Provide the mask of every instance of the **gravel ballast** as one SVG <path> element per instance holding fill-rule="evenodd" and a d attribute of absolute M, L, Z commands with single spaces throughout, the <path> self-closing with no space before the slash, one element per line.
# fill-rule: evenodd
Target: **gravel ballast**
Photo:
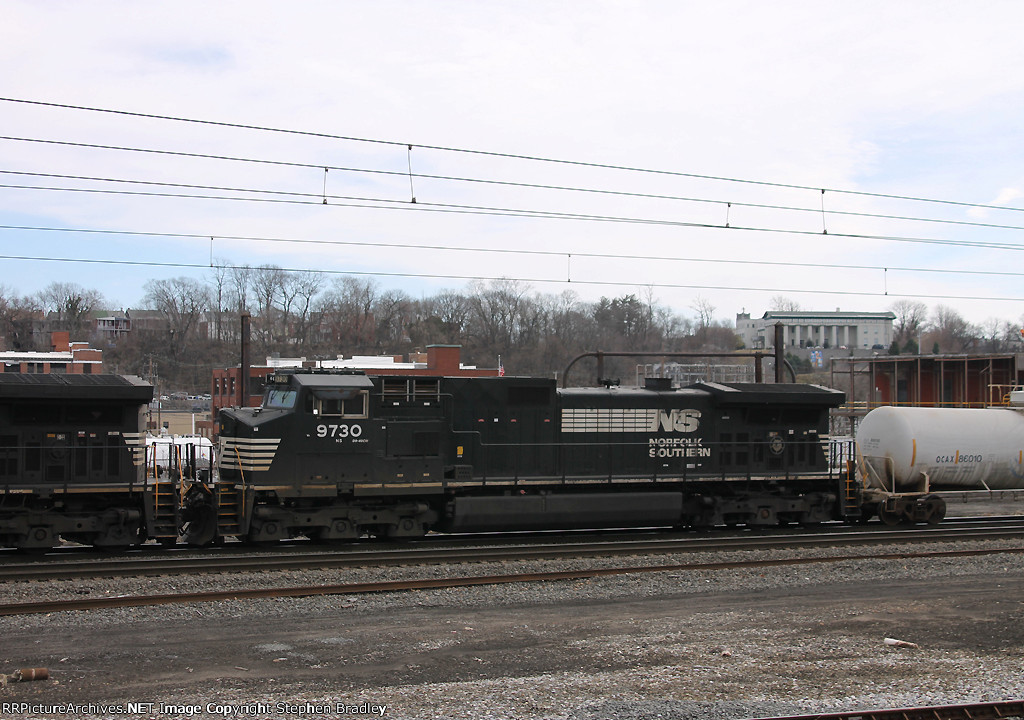
<path fill-rule="evenodd" d="M 408 718 L 546 718 L 571 720 L 681 718 L 737 718 L 844 709 L 975 702 L 1024 697 L 1021 651 L 1024 646 L 1024 554 L 1010 553 L 961 558 L 879 559 L 733 570 L 666 571 L 580 580 L 380 594 L 206 603 L 1 618 L 3 673 L 22 667 L 49 667 L 51 680 L 0 687 L 0 702 L 95 704 L 81 713 L 0 712 L 0 717 L 127 717 L 94 706 L 125 701 L 153 703 L 153 718 L 217 716 L 234 709 L 233 717 L 367 717 Z M 441 566 L 10 583 L 0 590 L 3 602 L 254 587 L 307 585 L 647 564 L 661 565 L 808 555 L 822 551 L 772 551 Z M 1021 546 L 1013 541 L 847 549 L 849 555 Z M 918 645 L 914 648 L 886 645 L 886 636 Z M 200 705 L 200 712 L 162 705 Z"/>

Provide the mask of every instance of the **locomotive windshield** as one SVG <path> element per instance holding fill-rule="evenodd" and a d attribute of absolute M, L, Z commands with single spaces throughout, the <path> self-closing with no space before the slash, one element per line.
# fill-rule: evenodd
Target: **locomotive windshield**
<path fill-rule="evenodd" d="M 297 394 L 297 390 L 284 388 L 268 387 L 264 397 L 263 404 L 263 408 L 292 409 L 295 405 Z"/>

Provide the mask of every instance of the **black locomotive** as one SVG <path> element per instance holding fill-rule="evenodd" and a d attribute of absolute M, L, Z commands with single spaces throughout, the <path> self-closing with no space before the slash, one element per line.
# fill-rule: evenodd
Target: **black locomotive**
<path fill-rule="evenodd" d="M 173 511 L 168 524 L 161 529 L 154 514 L 161 498 L 155 498 L 156 487 L 147 485 L 144 466 L 145 446 L 143 413 L 152 397 L 152 386 L 137 378 L 108 375 L 63 375 L 0 373 L 0 545 L 24 548 L 49 548 L 58 542 L 58 536 L 96 546 L 123 547 L 160 534 L 177 536 Z M 165 506 L 174 503 L 173 497 L 166 498 Z"/>
<path fill-rule="evenodd" d="M 190 539 L 205 541 L 218 534 L 238 534 L 252 541 L 270 541 L 301 535 L 328 541 L 363 536 L 414 537 L 429 532 L 610 527 L 810 524 L 855 512 L 856 500 L 849 476 L 833 469 L 829 454 L 829 410 L 844 402 L 842 392 L 809 385 L 703 383 L 677 390 L 656 380 L 644 388 L 557 389 L 554 380 L 516 377 L 416 377 L 294 371 L 269 376 L 262 407 L 225 410 L 220 414 L 219 492 L 229 494 L 230 518 L 212 493 L 194 492 L 190 498 Z"/>
<path fill-rule="evenodd" d="M 144 413 L 153 388 L 137 378 L 115 376 L 0 374 L 0 546 L 50 548 L 61 538 L 114 549 L 154 539 L 171 545 L 180 539 L 199 545 L 231 537 L 260 543 L 305 535 L 316 540 L 345 540 L 363 536 L 416 537 L 432 530 L 447 532 L 617 527 L 809 524 L 859 514 L 859 495 L 851 476 L 830 462 L 829 411 L 843 402 L 843 393 L 810 385 L 702 383 L 678 390 L 654 380 L 646 388 L 557 388 L 554 380 L 518 377 L 368 376 L 358 372 L 287 371 L 268 377 L 262 407 L 222 410 L 216 473 L 197 472 L 195 460 L 179 457 L 170 472 L 146 471 Z"/>

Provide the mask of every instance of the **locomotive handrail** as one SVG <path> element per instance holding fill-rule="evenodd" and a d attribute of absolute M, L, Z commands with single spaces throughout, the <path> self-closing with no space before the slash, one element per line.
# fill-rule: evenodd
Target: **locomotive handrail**
<path fill-rule="evenodd" d="M 238 449 L 237 443 L 233 448 L 236 458 L 240 479 L 242 484 L 245 484 L 244 474 L 244 470 Z"/>
<path fill-rule="evenodd" d="M 770 357 L 776 357 L 778 362 L 778 353 L 767 353 L 759 351 L 749 352 L 686 352 L 640 351 L 628 352 L 622 351 L 593 351 L 583 353 L 572 359 L 563 371 L 562 378 L 562 388 L 567 387 L 567 380 L 569 372 L 578 361 L 588 357 L 595 357 L 598 361 L 598 384 L 604 382 L 604 357 L 651 357 L 696 358 L 709 357 L 740 358 L 747 357 L 755 359 L 755 381 L 759 383 L 763 382 L 762 359 Z M 787 367 L 792 382 L 796 383 L 796 376 L 795 371 L 791 364 L 783 357 L 781 361 L 782 366 Z M 781 376 L 778 370 L 777 378 Z"/>

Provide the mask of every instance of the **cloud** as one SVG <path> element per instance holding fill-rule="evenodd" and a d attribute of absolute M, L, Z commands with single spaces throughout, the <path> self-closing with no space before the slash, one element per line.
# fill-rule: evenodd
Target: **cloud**
<path fill-rule="evenodd" d="M 995 204 L 1014 203 L 1024 138 L 1023 77 L 1003 69 L 1024 65 L 1024 47 L 1014 34 L 1024 16 L 1018 3 L 932 7 L 932 3 L 692 2 L 519 2 L 509 5 L 437 1 L 271 3 L 262 1 L 152 5 L 125 1 L 49 4 L 26 0 L 5 6 L 11 20 L 0 32 L 0 63 L 19 68 L 0 95 L 393 141 L 387 145 L 11 105 L 2 106 L 3 134 L 309 163 L 310 169 L 0 143 L 1 169 L 380 198 L 398 201 L 392 210 L 319 205 L 0 190 L 0 221 L 23 213 L 42 224 L 226 236 L 270 237 L 555 252 L 544 256 L 216 240 L 213 251 L 235 262 L 389 273 L 405 288 L 437 286 L 399 274 L 503 275 L 549 280 L 539 291 L 574 288 L 589 300 L 656 283 L 658 297 L 684 313 L 699 293 L 724 314 L 767 307 L 773 294 L 789 294 L 805 308 L 884 309 L 893 299 L 883 293 L 1017 296 L 1010 282 L 877 271 L 811 268 L 800 263 L 897 267 L 983 268 L 1008 266 L 1008 257 L 878 240 L 839 239 L 840 233 L 1006 240 L 1006 232 L 842 215 L 849 212 L 964 219 L 964 210 L 818 191 L 822 187 L 970 201 L 1006 186 Z M 416 178 L 417 208 L 409 208 L 409 177 L 330 172 L 324 184 L 323 165 L 407 172 L 410 158 L 404 143 L 412 143 L 413 172 L 635 193 L 628 197 Z M 647 224 L 455 214 L 456 204 L 649 219 Z M 78 242 L 80 254 L 167 258 L 167 242 Z M 429 145 L 671 171 L 666 175 L 427 149 Z M 158 270 L 144 269 L 107 274 L 125 305 Z M 209 260 L 209 240 L 174 242 L 173 257 L 196 265 Z M 53 279 L 37 264 L 14 275 L 29 293 Z M 688 177 L 682 173 L 810 186 L 807 190 Z M 74 248 L 4 234 L 41 253 L 74 252 Z M 806 235 L 700 228 L 730 222 L 731 226 L 796 229 Z M 790 263 L 790 267 L 729 264 L 730 259 Z M 630 260 L 586 255 L 640 255 L 673 260 Z M 804 208 L 800 212 L 744 206 L 740 203 Z M 978 313 L 996 313 L 991 302 L 978 301 Z M 645 193 L 691 200 L 635 197 Z"/>
<path fill-rule="evenodd" d="M 1020 189 L 1015 187 L 1008 187 L 1002 189 L 994 199 L 987 204 L 998 207 L 1004 207 L 1009 206 L 1016 200 L 1024 195 Z M 968 210 L 968 215 L 974 218 L 983 219 L 990 217 L 991 211 L 987 208 L 973 207 Z"/>

